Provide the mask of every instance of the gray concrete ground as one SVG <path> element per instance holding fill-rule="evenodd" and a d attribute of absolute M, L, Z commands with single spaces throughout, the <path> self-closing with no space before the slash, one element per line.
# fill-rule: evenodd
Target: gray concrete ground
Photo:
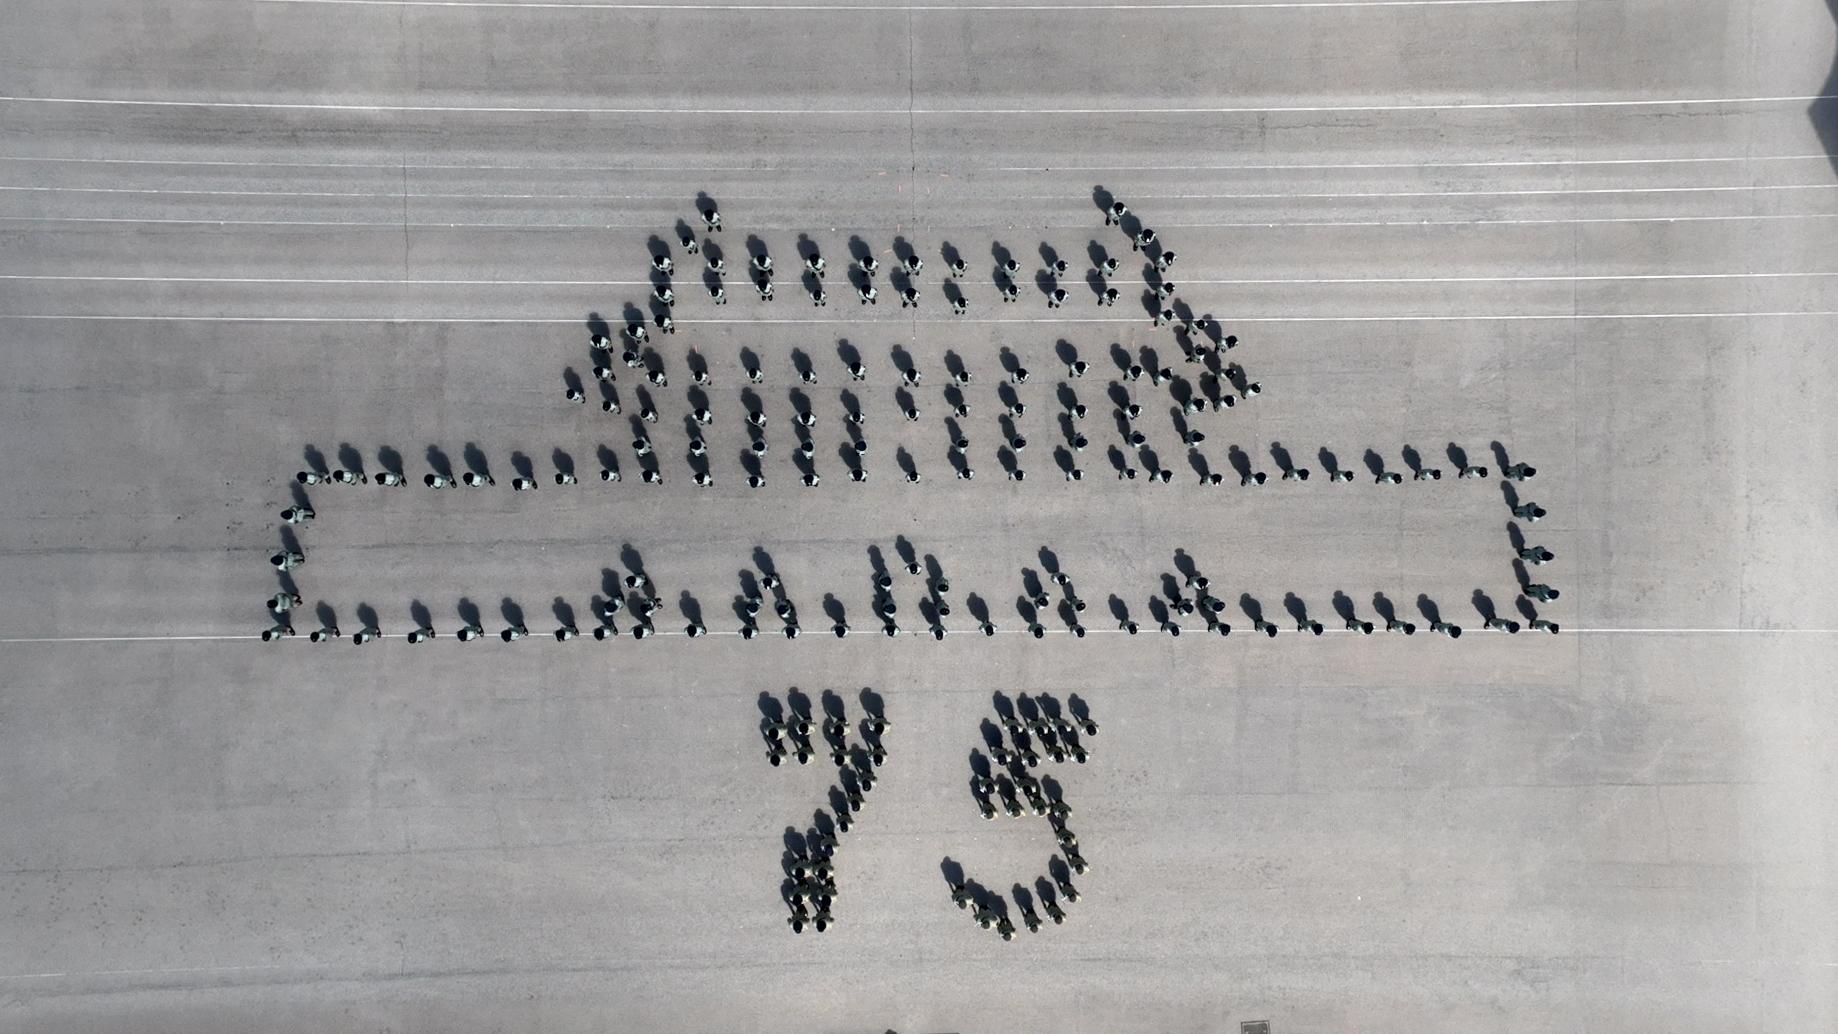
<path fill-rule="evenodd" d="M 0 483 L 0 1028 L 60 1031 L 1225 1031 L 1262 1019 L 1275 1031 L 1824 1031 L 1838 1026 L 1832 678 L 1837 662 L 1833 164 L 1819 131 L 1834 26 L 1820 5 L 1615 2 L 830 6 L 39 0 L 8 3 L 0 40 Z M 1044 874 L 1054 841 L 1039 818 L 982 820 L 968 785 L 996 699 L 1023 693 L 1086 701 L 1102 727 L 1088 765 L 1053 765 L 1091 870 L 1065 925 L 1006 944 L 951 906 L 952 864 L 997 893 Z M 1177 251 L 1178 298 L 1221 319 L 1261 396 L 1190 420 L 1208 439 L 1188 457 L 1167 387 L 1127 384 L 1170 485 L 1119 482 L 1108 460 L 1113 350 L 1153 349 L 1191 383 L 1198 371 L 1129 299 L 1143 276 L 1092 198 L 1113 189 Z M 792 690 L 885 700 L 890 760 L 838 854 L 837 928 L 793 937 L 779 887 L 786 834 L 807 828 L 836 770 L 767 765 L 760 704 Z M 640 378 L 618 365 L 622 417 L 563 400 L 570 371 L 597 401 L 586 326 L 644 300 L 652 235 L 675 253 L 681 334 L 653 339 L 671 383 L 651 392 L 664 485 L 641 485 L 630 443 Z M 392 449 L 415 485 L 313 487 L 297 640 L 257 642 L 295 471 L 349 447 L 374 474 Z M 1519 492 L 1550 510 L 1528 538 L 1551 549 L 1561 635 L 1483 633 L 1474 598 L 1520 618 L 1496 442 L 1540 470 Z M 731 267 L 754 234 L 778 258 L 779 297 L 712 306 L 672 229 L 703 192 L 720 200 Z M 558 644 L 544 636 L 639 563 L 656 582 L 666 633 L 700 617 L 716 635 Z M 950 638 L 874 635 L 873 558 L 893 568 L 902 624 L 918 633 L 923 586 L 896 559 L 902 538 L 951 577 Z M 890 263 L 899 238 L 926 257 L 921 308 L 861 307 L 841 284 L 852 236 Z M 1186 558 L 1230 601 L 1231 638 L 1156 633 L 1150 603 Z M 760 550 L 784 577 L 808 635 L 743 642 L 732 604 Z M 1062 346 L 1089 359 L 1086 480 L 1067 484 L 1054 465 Z M 1053 563 L 1072 576 L 1091 635 L 1028 637 L 1017 596 Z M 1339 631 L 1338 591 L 1367 619 L 1380 592 L 1416 621 L 1420 593 L 1468 635 L 1364 638 Z M 999 450 L 1003 353 L 1026 365 L 1024 483 L 1004 481 Z M 952 353 L 968 364 L 972 483 L 950 477 L 945 372 Z M 708 363 L 713 488 L 689 483 L 690 350 Z M 431 446 L 462 470 L 471 444 L 501 482 L 478 492 L 422 489 Z M 1083 279 L 1093 241 L 1125 258 L 1126 303 L 1099 309 Z M 349 636 L 372 607 L 387 638 L 362 649 L 305 642 L 322 602 Z M 849 484 L 839 449 L 848 397 L 868 413 L 868 484 Z M 1451 475 L 1437 484 L 1373 485 L 1364 450 L 1400 470 L 1407 444 Z M 742 484 L 743 405 L 770 415 L 764 489 Z M 466 600 L 494 633 L 519 609 L 536 636 L 520 644 L 452 642 Z M 801 233 L 830 257 L 830 306 L 812 308 L 794 276 Z M 1241 490 L 1228 449 L 1274 475 L 1273 440 L 1316 476 Z M 798 485 L 791 416 L 811 407 L 821 487 Z M 1072 263 L 1071 301 L 1050 311 L 1035 281 L 1048 247 Z M 951 317 L 939 291 L 947 242 L 966 255 L 968 314 Z M 899 419 L 895 346 L 924 372 L 917 423 Z M 1002 305 L 992 282 L 998 241 L 1023 264 L 1021 301 Z M 1288 593 L 1331 628 L 1319 641 L 1294 633 Z M 1453 481 L 1450 442 L 1495 476 Z M 967 596 L 983 599 L 1001 634 L 975 636 Z M 1242 593 L 1284 628 L 1254 639 Z M 869 379 L 848 382 L 838 343 L 860 351 Z M 825 602 L 841 606 L 858 635 L 831 638 Z M 406 645 L 421 606 L 442 638 Z M 1361 476 L 1327 484 L 1317 449 Z M 543 487 L 509 491 L 521 455 Z M 765 384 L 744 383 L 743 349 L 763 360 Z M 819 383 L 796 384 L 794 349 L 811 358 Z M 1112 599 L 1147 627 L 1120 634 Z M 604 446 L 626 480 L 598 482 Z"/>

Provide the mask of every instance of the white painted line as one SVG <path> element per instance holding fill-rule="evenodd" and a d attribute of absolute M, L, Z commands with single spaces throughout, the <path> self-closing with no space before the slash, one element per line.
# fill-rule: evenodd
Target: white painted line
<path fill-rule="evenodd" d="M 1540 641 L 1565 635 L 1732 635 L 1769 636 L 1838 634 L 1838 629 L 1765 628 L 1574 628 L 1565 626 L 1556 637 L 1536 632 L 1521 632 L 1520 639 Z M 187 641 L 260 641 L 260 635 L 134 635 L 118 636 L 0 638 L 0 644 L 75 644 Z M 902 629 L 901 639 L 931 640 L 931 635 L 922 628 Z M 646 638 L 688 638 L 686 631 L 662 628 Z M 851 632 L 851 638 L 886 639 L 877 627 Z M 1121 628 L 1087 628 L 1087 636 L 1125 635 Z M 982 633 L 972 626 L 951 631 L 948 637 L 982 637 Z M 1202 624 L 1182 625 L 1184 632 L 1200 638 L 1209 638 Z M 1030 635 L 1025 627 L 997 627 L 996 635 Z M 740 638 L 738 630 L 709 630 L 706 637 Z M 814 629 L 807 636 L 825 641 L 836 637 L 827 629 Z M 1143 639 L 1166 634 L 1146 623 L 1139 634 Z M 784 634 L 766 629 L 757 638 L 761 640 L 784 640 Z M 281 642 L 295 642 L 328 647 L 334 644 L 312 644 L 304 632 Z M 1046 636 L 1072 637 L 1067 628 L 1046 628 Z M 533 632 L 527 639 L 538 642 L 555 640 L 548 632 Z M 1212 638 L 1253 639 L 1261 642 L 1264 637 L 1251 635 L 1247 634 Z M 1283 640 L 1309 641 L 1316 637 L 1296 635 L 1277 637 Z M 406 634 L 383 634 L 379 640 L 406 640 Z M 1364 635 L 1328 635 L 1329 639 L 1366 639 Z M 450 633 L 436 637 L 435 642 L 457 642 Z M 497 634 L 489 631 L 482 641 L 498 640 Z M 617 637 L 621 641 L 632 639 L 628 631 Z M 582 638 L 588 643 L 600 642 L 587 635 Z M 1437 640 L 1435 635 L 1424 635 L 1425 640 Z M 1504 638 L 1500 635 L 1487 635 L 1482 638 Z"/>
<path fill-rule="evenodd" d="M 1355 170 L 1406 170 L 1452 168 L 1525 168 L 1806 161 L 1830 162 L 1838 153 L 1778 155 L 1696 156 L 1603 159 L 1485 160 L 1395 163 L 1307 163 L 1027 167 L 963 166 L 966 172 L 1017 172 L 1021 173 L 1094 172 Z M 676 174 L 686 172 L 728 172 L 747 173 L 799 171 L 833 167 L 833 163 L 817 163 L 807 166 L 673 166 L 669 167 L 520 164 L 397 162 L 314 162 L 18 156 L 0 155 L 0 162 L 170 166 L 179 167 L 383 169 L 545 172 L 614 172 Z"/>
<path fill-rule="evenodd" d="M 235 641 L 260 640 L 260 634 L 250 635 L 138 635 L 116 636 L 40 637 L 0 638 L 0 644 L 67 643 L 111 643 L 134 642 L 201 641 Z"/>
<path fill-rule="evenodd" d="M 14 156 L 0 155 L 0 162 L 18 162 L 195 167 L 373 169 L 382 170 L 448 170 L 600 172 L 655 172 L 669 174 L 685 172 L 774 172 L 787 170 L 772 166 L 681 166 L 659 167 L 521 164 L 416 163 L 406 162 L 345 162 L 233 161 L 217 160 Z M 829 166 L 825 164 L 800 167 L 806 170 Z"/>
<path fill-rule="evenodd" d="M 1031 3 L 1001 4 L 770 4 L 738 3 L 728 4 L 639 2 L 621 3 L 592 0 L 571 3 L 560 0 L 372 0 L 252 0 L 258 3 L 334 5 L 368 7 L 488 8 L 499 9 L 620 11 L 701 12 L 738 11 L 887 13 L 891 14 L 1024 11 L 1029 12 L 1133 11 L 1215 11 L 1460 6 L 1511 6 L 1533 4 L 1578 3 L 1586 0 L 1273 0 L 1267 3 L 1215 2 L 1047 4 Z"/>
<path fill-rule="evenodd" d="M 1130 200 L 1251 200 L 1412 198 L 1431 197 L 1496 197 L 1731 192 L 1778 190 L 1838 189 L 1838 183 L 1810 184 L 1755 184 L 1700 186 L 1518 189 L 1513 190 L 1280 193 L 1193 193 L 1165 194 L 1131 192 Z M 1020 195 L 1015 200 L 1064 200 L 1065 194 L 1048 195 Z"/>
<path fill-rule="evenodd" d="M 301 967 L 278 964 L 255 964 L 251 965 L 169 967 L 145 969 L 129 969 L 0 974 L 0 980 L 23 980 L 133 976 L 150 976 L 179 974 L 224 973 L 297 969 Z"/>
<path fill-rule="evenodd" d="M 1611 274 L 1393 277 L 1252 278 L 1207 279 L 1182 277 L 1180 286 L 1379 285 L 1491 283 L 1565 283 L 1838 277 L 1838 271 L 1824 272 L 1770 272 Z M 0 281 L 215 284 L 360 286 L 571 287 L 651 287 L 651 281 L 493 280 L 383 278 L 326 278 L 86 275 L 62 274 L 0 274 Z"/>
<path fill-rule="evenodd" d="M 1272 200 L 1520 197 L 1594 195 L 1712 193 L 1838 189 L 1838 183 L 1810 183 L 1648 187 L 1554 188 L 1502 190 L 1477 190 L 1338 192 L 1184 193 L 1177 194 L 1131 193 L 1131 200 Z M 27 185 L 0 185 L 0 191 L 38 193 L 122 194 L 132 195 L 382 199 L 518 200 L 663 201 L 682 204 L 682 194 L 526 194 L 430 192 L 361 192 L 90 187 Z M 1067 201 L 1067 194 L 1017 195 L 1008 201 Z M 758 197 L 724 195 L 723 200 L 753 201 Z"/>
<path fill-rule="evenodd" d="M 1287 227 L 1347 227 L 1362 228 L 1403 227 L 1625 224 L 1800 220 L 1838 218 L 1838 212 L 1620 217 L 1464 219 L 1231 221 L 1219 222 L 1157 222 L 1164 229 L 1271 229 Z M 287 227 L 296 226 L 355 228 L 418 229 L 497 229 L 527 231 L 582 231 L 655 230 L 654 223 L 546 223 L 324 220 L 278 220 L 0 215 L 0 222 L 132 224 L 155 225 Z M 754 225 L 760 231 L 787 231 L 809 229 L 802 226 Z M 1086 229 L 1086 223 L 1073 226 L 1043 225 L 1033 228 L 1045 231 Z M 861 231 L 905 232 L 898 227 L 860 227 Z"/>
<path fill-rule="evenodd" d="M 990 167 L 990 171 L 1035 173 L 1084 172 L 1241 171 L 1332 170 L 1399 170 L 1445 168 L 1521 168 L 1758 162 L 1816 160 L 1829 162 L 1838 155 L 1827 153 L 1789 155 L 1648 157 L 1644 158 L 1596 159 L 1563 158 L 1534 160 L 1483 160 L 1397 163 L 1302 163 L 1108 166 Z"/>
<path fill-rule="evenodd" d="M 1838 94 L 1702 98 L 1521 101 L 1312 105 L 1009 108 L 728 108 L 565 106 L 490 106 L 374 104 L 327 102 L 232 101 L 129 98 L 0 96 L 0 103 L 88 106 L 163 107 L 235 110 L 484 114 L 687 115 L 740 116 L 913 116 L 1132 115 L 1369 113 L 1435 111 L 1574 110 L 1624 108 L 1713 107 L 1803 103 L 1838 99 Z"/>
<path fill-rule="evenodd" d="M 409 192 L 400 191 L 374 192 L 189 189 L 115 187 L 82 187 L 27 185 L 0 185 L 0 191 L 54 193 L 223 196 L 388 199 L 540 200 L 629 201 L 667 201 L 680 204 L 684 201 L 684 194 L 538 194 Z M 723 200 L 752 201 L 761 197 L 723 194 Z M 1793 189 L 1785 187 L 1753 189 Z"/>
<path fill-rule="evenodd" d="M 1361 323 L 1472 322 L 1788 318 L 1838 316 L 1838 310 L 1695 312 L 1401 315 L 1391 316 L 1221 316 L 1226 324 L 1275 323 Z M 0 314 L 0 320 L 348 324 L 427 324 L 582 325 L 581 318 L 453 317 L 319 317 L 146 314 Z M 712 319 L 688 320 L 677 325 L 690 331 L 699 326 L 821 325 L 883 323 L 942 325 L 997 324 L 1149 324 L 1148 319 L 1112 318 L 926 318 L 892 315 L 885 319 Z"/>

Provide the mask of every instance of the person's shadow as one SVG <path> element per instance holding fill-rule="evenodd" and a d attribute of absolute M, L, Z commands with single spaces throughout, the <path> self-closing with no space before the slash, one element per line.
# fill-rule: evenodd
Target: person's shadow
<path fill-rule="evenodd" d="M 1832 71 L 1825 82 L 1820 97 L 1812 102 L 1808 109 L 1808 116 L 1823 146 L 1823 151 L 1834 166 L 1834 171 L 1838 173 L 1838 58 L 1835 58 Z M 1838 24 L 1838 0 L 1827 0 L 1834 22 Z"/>

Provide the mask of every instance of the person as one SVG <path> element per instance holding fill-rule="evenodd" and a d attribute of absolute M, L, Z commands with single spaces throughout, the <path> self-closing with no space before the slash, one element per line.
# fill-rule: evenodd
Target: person
<path fill-rule="evenodd" d="M 642 322 L 633 322 L 626 325 L 626 337 L 635 344 L 642 344 L 648 339 L 648 330 Z"/>
<path fill-rule="evenodd" d="M 537 483 L 531 478 L 519 476 L 513 479 L 512 486 L 514 491 L 535 491 L 538 487 Z"/>
<path fill-rule="evenodd" d="M 962 277 L 966 271 L 967 265 L 964 260 L 960 257 L 947 260 L 947 268 L 950 276 L 954 278 Z"/>
<path fill-rule="evenodd" d="M 437 473 L 430 473 L 424 476 L 424 484 L 433 489 L 440 489 L 452 487 L 454 483 L 450 477 Z"/>
<path fill-rule="evenodd" d="M 803 477 L 803 483 L 808 487 L 817 487 L 821 481 L 820 475 L 814 472 L 806 473 Z"/>
<path fill-rule="evenodd" d="M 709 288 L 714 304 L 719 305 L 726 305 L 728 300 L 724 285 L 718 279 L 711 284 Z"/>
<path fill-rule="evenodd" d="M 1351 482 L 1355 479 L 1352 471 L 1344 469 L 1336 469 L 1330 476 L 1330 482 L 1339 483 L 1346 483 Z"/>
<path fill-rule="evenodd" d="M 919 296 L 919 292 L 913 286 L 909 286 L 901 293 L 902 303 L 902 307 L 916 307 Z"/>
<path fill-rule="evenodd" d="M 341 638 L 339 630 L 335 624 L 329 624 L 309 634 L 309 640 L 314 643 L 322 643 L 336 640 Z"/>
<path fill-rule="evenodd" d="M 865 381 L 867 371 L 865 366 L 858 361 L 852 361 L 846 367 L 852 381 Z"/>
<path fill-rule="evenodd" d="M 922 479 L 922 475 L 915 469 L 907 472 L 905 476 L 908 483 L 915 484 L 920 483 Z"/>
<path fill-rule="evenodd" d="M 304 553 L 296 551 L 284 551 L 271 556 L 270 562 L 277 570 L 286 571 L 303 565 L 305 561 Z"/>
<path fill-rule="evenodd" d="M 707 264 L 710 271 L 718 275 L 724 275 L 726 270 L 725 260 L 719 253 L 710 253 L 707 258 Z"/>
<path fill-rule="evenodd" d="M 512 642 L 528 636 L 528 627 L 519 621 L 506 628 L 500 635 L 504 642 Z"/>
<path fill-rule="evenodd" d="M 878 294 L 878 290 L 871 284 L 864 284 L 858 288 L 858 295 L 862 304 L 877 304 Z"/>
<path fill-rule="evenodd" d="M 1528 480 L 1536 475 L 1536 468 L 1524 463 L 1515 463 L 1506 467 L 1502 472 L 1507 479 L 1517 482 Z"/>
<path fill-rule="evenodd" d="M 576 475 L 571 471 L 557 471 L 555 475 L 555 483 L 558 485 L 573 485 L 579 483 Z"/>
<path fill-rule="evenodd" d="M 806 268 L 812 275 L 821 280 L 824 276 L 827 266 L 826 262 L 818 251 L 813 249 L 805 261 Z"/>
<path fill-rule="evenodd" d="M 679 237 L 680 243 L 686 253 L 692 255 L 696 254 L 700 251 L 700 247 L 693 233 L 685 232 L 680 232 Z"/>
<path fill-rule="evenodd" d="M 1163 281 L 1154 287 L 1154 292 L 1159 300 L 1165 301 L 1175 293 L 1176 289 L 1176 285 L 1171 282 Z"/>
<path fill-rule="evenodd" d="M 820 286 L 812 291 L 811 295 L 814 307 L 827 307 L 827 292 Z"/>
<path fill-rule="evenodd" d="M 722 222 L 720 214 L 714 202 L 708 202 L 706 207 L 701 211 L 706 225 L 711 232 L 720 232 L 722 228 Z"/>
<path fill-rule="evenodd" d="M 1356 631 L 1363 635 L 1371 635 L 1375 629 L 1373 623 L 1360 620 L 1356 617 L 1346 618 L 1345 629 L 1349 631 Z"/>
<path fill-rule="evenodd" d="M 1080 900 L 1080 896 L 1074 886 L 1065 878 L 1055 875 L 1053 879 L 1056 886 L 1061 895 L 1069 902 L 1076 903 Z"/>
<path fill-rule="evenodd" d="M 1513 515 L 1517 518 L 1525 520 L 1529 523 L 1534 523 L 1544 517 L 1548 513 L 1545 509 L 1533 502 L 1526 502 L 1512 508 Z"/>
<path fill-rule="evenodd" d="M 1489 475 L 1489 470 L 1486 466 L 1464 465 L 1457 474 L 1459 479 L 1486 479 Z"/>
<path fill-rule="evenodd" d="M 1535 618 L 1530 622 L 1529 627 L 1533 630 L 1544 631 L 1550 634 L 1557 634 L 1560 626 L 1556 623 L 1542 618 Z"/>
<path fill-rule="evenodd" d="M 872 277 L 877 273 L 879 266 L 878 260 L 871 254 L 867 254 L 859 259 L 858 264 L 861 269 L 867 276 Z"/>
<path fill-rule="evenodd" d="M 954 295 L 951 299 L 951 307 L 954 315 L 963 315 L 967 310 L 967 300 L 961 293 Z"/>
<path fill-rule="evenodd" d="M 1010 379 L 1012 383 L 1018 385 L 1026 383 L 1030 375 L 1029 371 L 1025 367 L 1017 366 L 1011 373 Z"/>
<path fill-rule="evenodd" d="M 1018 294 L 1018 288 L 1012 280 L 1004 280 L 999 286 L 1004 302 L 1013 302 L 1017 300 Z"/>
<path fill-rule="evenodd" d="M 1418 481 L 1440 481 L 1443 472 L 1438 468 L 1418 468 L 1413 474 L 1413 480 Z"/>
<path fill-rule="evenodd" d="M 1438 620 L 1431 623 L 1430 628 L 1432 632 L 1440 633 L 1451 639 L 1457 639 L 1463 634 L 1460 626 Z"/>
<path fill-rule="evenodd" d="M 663 483 L 663 479 L 660 473 L 654 469 L 647 468 L 641 472 L 641 480 L 648 484 L 656 485 Z"/>
<path fill-rule="evenodd" d="M 666 284 L 654 286 L 653 294 L 657 301 L 664 306 L 673 306 L 676 299 L 673 288 Z"/>
<path fill-rule="evenodd" d="M 435 637 L 436 633 L 432 627 L 424 625 L 412 630 L 404 637 L 409 644 L 419 644 Z"/>
<path fill-rule="evenodd" d="M 380 637 L 380 629 L 373 625 L 363 628 L 352 636 L 353 645 L 364 645 Z"/>
<path fill-rule="evenodd" d="M 595 350 L 600 351 L 610 351 L 612 344 L 611 338 L 604 334 L 596 333 L 590 337 L 590 347 Z"/>
<path fill-rule="evenodd" d="M 1144 227 L 1133 237 L 1132 246 L 1132 251 L 1142 251 L 1154 245 L 1157 238 L 1154 230 Z"/>
<path fill-rule="evenodd" d="M 1505 632 L 1509 634 L 1517 634 L 1520 630 L 1520 626 L 1517 622 L 1506 619 L 1497 615 L 1485 619 L 1485 627 L 1489 630 L 1496 630 Z"/>
<path fill-rule="evenodd" d="M 770 279 L 762 277 L 755 281 L 756 289 L 763 301 L 771 301 L 774 297 L 774 285 Z"/>
<path fill-rule="evenodd" d="M 1540 602 L 1549 602 L 1557 599 L 1561 595 L 1559 591 L 1543 583 L 1528 583 L 1523 590 L 1524 594 Z"/>
<path fill-rule="evenodd" d="M 280 515 L 283 522 L 291 525 L 308 523 L 316 519 L 316 512 L 309 507 L 302 506 L 288 508 L 281 511 Z"/>
<path fill-rule="evenodd" d="M 667 313 L 661 313 L 656 318 L 656 323 L 661 332 L 668 334 L 673 334 L 676 332 L 673 318 Z"/>
<path fill-rule="evenodd" d="M 578 387 L 570 386 L 565 391 L 565 398 L 570 402 L 577 404 L 585 404 L 588 399 L 584 391 Z"/>
<path fill-rule="evenodd" d="M 1002 269 L 1005 275 L 1012 281 L 1017 275 L 1020 268 L 1018 261 L 1011 257 L 1003 262 Z"/>
<path fill-rule="evenodd" d="M 1078 378 L 1083 377 L 1090 367 L 1088 363 L 1081 359 L 1075 360 L 1068 366 L 1068 377 L 1073 378 Z"/>
<path fill-rule="evenodd" d="M 1127 216 L 1129 211 L 1126 205 L 1120 201 L 1113 201 L 1107 212 L 1105 225 L 1121 225 L 1123 220 Z"/>
<path fill-rule="evenodd" d="M 1119 289 L 1112 287 L 1106 287 L 1100 296 L 1098 304 L 1101 306 L 1114 306 L 1120 295 Z"/>
<path fill-rule="evenodd" d="M 962 910 L 966 910 L 973 899 L 967 885 L 961 882 L 950 884 L 953 902 Z"/>
<path fill-rule="evenodd" d="M 332 472 L 332 479 L 340 484 L 350 485 L 362 483 L 368 483 L 368 477 L 364 473 L 340 468 Z"/>
<path fill-rule="evenodd" d="M 295 631 L 290 624 L 283 622 L 270 627 L 261 633 L 261 639 L 266 642 L 275 641 L 279 639 L 295 635 Z"/>
<path fill-rule="evenodd" d="M 1067 292 L 1063 288 L 1055 287 L 1050 293 L 1048 297 L 1048 308 L 1060 308 L 1063 304 L 1067 296 Z"/>
<path fill-rule="evenodd" d="M 1400 484 L 1403 480 L 1401 475 L 1395 472 L 1388 471 L 1377 474 L 1375 478 L 1375 483 L 1380 484 Z"/>
<path fill-rule="evenodd" d="M 907 256 L 903 261 L 903 265 L 905 270 L 909 276 L 916 276 L 920 274 L 923 269 L 924 264 L 921 258 L 915 253 Z"/>
<path fill-rule="evenodd" d="M 1164 250 L 1157 257 L 1154 262 L 1155 269 L 1159 272 L 1165 272 L 1171 268 L 1177 257 L 1175 252 L 1171 250 Z"/>
<path fill-rule="evenodd" d="M 1520 559 L 1534 566 L 1538 566 L 1555 559 L 1555 554 L 1541 546 L 1528 546 L 1517 551 Z"/>
<path fill-rule="evenodd" d="M 302 604 L 302 598 L 296 594 L 284 592 L 277 594 L 268 601 L 268 606 L 271 611 L 277 614 L 282 614 L 293 608 Z"/>

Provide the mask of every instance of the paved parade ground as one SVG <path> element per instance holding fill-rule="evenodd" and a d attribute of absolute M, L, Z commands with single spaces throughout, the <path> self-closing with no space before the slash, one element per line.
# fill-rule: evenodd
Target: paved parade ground
<path fill-rule="evenodd" d="M 1313 0 L 1230 3 L 647 3 L 333 0 L 8 0 L 0 14 L 0 1030 L 67 1032 L 1227 1032 L 1810 1032 L 1838 1030 L 1838 488 L 1838 122 L 1832 9 L 1781 0 Z M 770 302 L 750 280 L 758 254 L 774 259 Z"/>

